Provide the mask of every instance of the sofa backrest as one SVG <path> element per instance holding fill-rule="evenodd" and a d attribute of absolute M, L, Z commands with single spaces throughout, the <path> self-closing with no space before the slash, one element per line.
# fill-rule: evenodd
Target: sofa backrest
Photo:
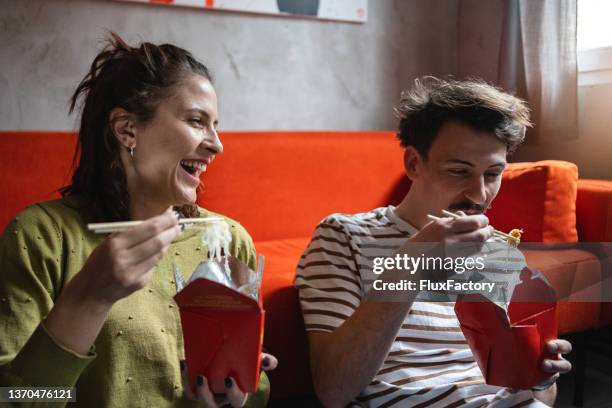
<path fill-rule="evenodd" d="M 56 190 L 70 182 L 72 162 L 76 139 L 74 133 L 70 132 L 0 132 L 0 231 L 4 230 L 5 225 L 21 210 L 34 203 L 60 197 Z"/>
<path fill-rule="evenodd" d="M 202 176 L 205 189 L 199 194 L 198 203 L 204 207 L 227 215 L 242 223 L 256 240 L 309 236 L 320 219 L 333 212 L 360 212 L 401 200 L 409 185 L 403 173 L 402 151 L 392 132 L 223 132 L 221 137 L 225 150 Z M 0 132 L 0 184 L 3 198 L 0 207 L 0 225 L 2 229 L 15 214 L 31 203 L 58 197 L 57 189 L 70 181 L 75 140 L 75 134 L 71 132 Z"/>
<path fill-rule="evenodd" d="M 205 208 L 220 212 L 237 220 L 243 224 L 256 241 L 310 236 L 315 227 L 322 218 L 334 212 L 358 213 L 391 203 L 397 204 L 410 187 L 403 170 L 403 152 L 392 132 L 228 132 L 221 135 L 225 151 L 213 163 L 203 177 L 204 189 L 199 198 L 199 203 Z"/>

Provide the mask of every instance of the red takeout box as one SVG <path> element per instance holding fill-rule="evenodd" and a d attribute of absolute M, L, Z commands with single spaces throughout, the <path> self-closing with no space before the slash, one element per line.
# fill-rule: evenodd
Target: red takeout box
<path fill-rule="evenodd" d="M 213 393 L 225 393 L 224 381 L 227 376 L 235 379 L 239 388 L 245 392 L 255 392 L 258 388 L 260 368 L 260 358 L 263 336 L 264 312 L 260 296 L 257 300 L 222 284 L 204 278 L 200 278 L 191 282 L 175 295 L 174 299 L 179 307 L 184 340 L 185 352 L 191 387 L 195 391 L 197 374 L 205 376 Z M 237 262 L 245 269 L 249 267 L 234 259 L 230 258 L 233 270 Z"/>
<path fill-rule="evenodd" d="M 503 309 L 479 294 L 459 295 L 455 307 L 455 311 L 464 334 L 485 379 L 487 384 L 502 386 L 517 389 L 528 389 L 547 380 L 551 374 L 543 372 L 541 367 L 543 359 L 557 359 L 557 355 L 545 351 L 545 343 L 557 337 L 556 301 L 554 291 L 540 275 L 536 276 L 528 268 L 524 268 L 520 277 L 522 282 L 516 286 L 508 309 L 508 317 Z"/>

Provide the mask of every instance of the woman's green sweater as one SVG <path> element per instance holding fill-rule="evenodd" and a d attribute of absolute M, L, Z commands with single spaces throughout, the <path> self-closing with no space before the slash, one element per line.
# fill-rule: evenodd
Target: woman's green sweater
<path fill-rule="evenodd" d="M 207 258 L 207 248 L 203 246 L 197 230 L 187 230 L 176 239 L 154 271 L 148 286 L 115 303 L 89 355 L 79 355 L 59 345 L 45 329 L 44 320 L 63 288 L 81 269 L 91 253 L 105 237 L 88 232 L 73 199 L 68 198 L 36 204 L 21 212 L 6 228 L 0 242 L 0 386 L 49 386 L 76 387 L 77 406 L 92 407 L 195 407 L 200 405 L 184 398 L 179 361 L 185 358 L 179 313 L 173 298 L 176 292 L 172 263 L 177 265 L 186 280 L 199 263 Z M 256 254 L 252 239 L 239 223 L 226 218 L 231 228 L 233 237 L 230 253 L 255 270 Z M 266 376 L 262 373 L 258 392 L 250 396 L 248 406 L 265 406 L 269 395 L 269 384 Z M 221 216 L 202 209 L 201 217 Z"/>

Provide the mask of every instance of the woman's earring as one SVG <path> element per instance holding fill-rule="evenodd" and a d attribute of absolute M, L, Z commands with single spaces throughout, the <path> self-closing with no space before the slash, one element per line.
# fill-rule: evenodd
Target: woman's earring
<path fill-rule="evenodd" d="M 130 156 L 133 157 L 134 153 L 134 148 L 135 147 L 131 146 L 128 148 Z"/>

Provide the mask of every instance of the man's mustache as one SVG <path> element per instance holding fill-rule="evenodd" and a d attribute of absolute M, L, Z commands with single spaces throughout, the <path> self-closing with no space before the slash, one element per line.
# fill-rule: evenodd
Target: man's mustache
<path fill-rule="evenodd" d="M 458 203 L 452 204 L 449 206 L 449 210 L 453 212 L 460 211 L 467 212 L 474 211 L 479 213 L 483 213 L 486 209 L 486 207 L 480 204 L 475 203 L 471 202 L 462 202 Z"/>

